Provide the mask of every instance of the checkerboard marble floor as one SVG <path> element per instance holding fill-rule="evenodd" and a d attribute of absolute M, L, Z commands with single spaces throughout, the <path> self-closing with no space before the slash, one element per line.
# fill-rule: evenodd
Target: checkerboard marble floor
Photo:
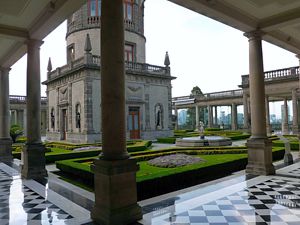
<path fill-rule="evenodd" d="M 162 196 L 140 202 L 143 212 L 143 218 L 134 225 L 248 225 L 300 225 L 300 162 L 293 165 L 277 170 L 277 175 L 273 176 L 260 176 L 246 179 L 243 172 L 221 179 Z M 89 211 L 77 205 L 46 187 L 32 180 L 22 180 L 18 171 L 0 162 L 0 225 L 51 225 L 78 225 L 95 225 L 90 219 L 90 215 Z"/>
<path fill-rule="evenodd" d="M 33 225 L 56 225 L 71 224 L 77 225 L 85 223 L 89 218 L 89 212 L 83 208 L 75 204 L 54 192 L 48 189 L 44 186 L 32 180 L 22 180 L 18 172 L 12 168 L 0 162 L 0 225 L 26 225 L 24 224 Z"/>
<path fill-rule="evenodd" d="M 213 190 L 213 185 L 206 187 L 206 192 L 190 198 L 187 197 L 188 193 L 180 194 L 176 196 L 171 196 L 164 200 L 160 200 L 161 204 L 149 201 L 143 207 L 145 213 L 143 219 L 140 223 L 146 225 L 242 225 L 300 225 L 300 162 L 278 170 L 278 175 L 274 176 L 261 176 L 223 187 L 217 190 Z M 199 190 L 191 190 L 190 193 L 192 193 Z M 212 188 L 211 193 L 208 188 Z M 185 200 L 180 199 L 184 196 Z"/>

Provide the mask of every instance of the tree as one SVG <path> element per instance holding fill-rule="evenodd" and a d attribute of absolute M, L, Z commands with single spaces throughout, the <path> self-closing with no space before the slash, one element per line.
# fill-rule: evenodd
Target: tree
<path fill-rule="evenodd" d="M 12 125 L 10 129 L 10 135 L 13 142 L 14 143 L 15 143 L 17 138 L 23 134 L 23 130 L 22 129 L 19 125 L 15 124 L 16 125 Z"/>
<path fill-rule="evenodd" d="M 187 111 L 187 122 L 186 122 L 189 127 L 191 127 L 195 128 L 197 126 L 196 123 L 196 111 L 194 107 L 193 108 L 189 108 Z M 191 91 L 190 97 L 200 96 L 204 96 L 203 92 L 201 90 L 198 86 L 195 86 Z M 201 108 L 199 110 L 199 121 L 203 121 L 204 123 L 204 110 L 205 109 Z"/>
<path fill-rule="evenodd" d="M 193 87 L 193 89 L 191 91 L 190 97 L 191 96 L 198 96 L 196 95 L 200 96 L 203 96 L 204 95 L 200 88 L 197 86 Z"/>

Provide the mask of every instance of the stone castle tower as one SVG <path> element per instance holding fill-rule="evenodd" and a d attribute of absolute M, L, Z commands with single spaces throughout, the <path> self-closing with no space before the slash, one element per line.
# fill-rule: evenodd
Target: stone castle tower
<path fill-rule="evenodd" d="M 100 44 L 101 0 L 88 0 L 84 5 L 68 19 L 66 39 L 67 43 L 67 65 L 53 70 L 49 60 L 47 79 L 43 84 L 47 85 L 48 107 L 48 123 L 47 140 L 64 140 L 72 142 L 92 142 L 101 141 L 101 103 Z M 175 78 L 170 75 L 169 59 L 166 53 L 165 67 L 146 64 L 145 56 L 144 17 L 144 0 L 124 0 L 125 49 L 126 81 L 126 99 L 127 139 L 153 139 L 159 137 L 172 135 L 172 128 L 171 115 L 172 111 L 171 102 L 171 80 Z"/>
<path fill-rule="evenodd" d="M 92 47 L 91 54 L 100 56 L 100 40 L 101 4 L 101 0 L 88 0 L 86 4 L 81 9 L 76 12 L 68 19 L 66 41 L 67 39 L 67 61 L 75 60 L 83 56 L 84 52 L 84 45 L 82 44 L 88 33 L 90 37 Z M 145 46 L 146 40 L 144 36 L 144 0 L 124 0 L 124 16 L 125 38 L 125 60 L 131 62 L 145 63 Z"/>

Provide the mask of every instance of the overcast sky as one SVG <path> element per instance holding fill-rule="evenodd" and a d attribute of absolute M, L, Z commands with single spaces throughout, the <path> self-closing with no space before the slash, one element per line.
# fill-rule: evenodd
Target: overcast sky
<path fill-rule="evenodd" d="M 165 0 L 147 0 L 145 4 L 145 35 L 147 40 L 146 45 L 146 60 L 148 64 L 163 65 L 165 53 L 168 50 L 171 63 L 171 71 L 173 76 L 178 78 L 172 82 L 173 90 L 172 96 L 189 95 L 191 90 L 194 86 L 198 85 L 204 93 L 227 90 L 236 89 L 241 82 L 241 75 L 248 74 L 248 40 L 244 37 L 242 32 L 181 7 Z M 66 46 L 65 41 L 66 25 L 65 23 L 60 26 L 47 37 L 41 48 L 41 81 L 46 80 L 46 75 L 48 58 L 51 57 L 53 68 L 61 66 L 66 63 Z M 294 66 L 298 66 L 298 61 L 293 54 L 275 46 L 264 42 L 263 44 L 264 60 L 264 66 L 265 70 L 275 69 Z M 26 57 L 24 57 L 12 67 L 10 79 L 10 94 L 22 95 L 26 95 Z M 42 86 L 42 96 L 46 96 L 45 92 L 46 88 Z"/>

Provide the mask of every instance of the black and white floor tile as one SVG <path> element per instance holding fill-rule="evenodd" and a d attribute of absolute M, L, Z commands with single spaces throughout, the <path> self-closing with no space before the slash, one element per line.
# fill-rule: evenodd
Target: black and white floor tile
<path fill-rule="evenodd" d="M 300 225 L 300 179 L 280 176 L 262 176 L 225 188 L 180 203 L 172 205 L 144 215 L 144 218 L 140 222 L 145 225 L 236 225 Z M 285 169 L 285 172 L 292 172 L 299 176 L 300 170 L 295 168 L 300 166 L 300 164 L 292 166 L 290 169 Z"/>
<path fill-rule="evenodd" d="M 41 224 L 45 225 L 49 224 L 58 225 L 68 224 L 72 225 L 81 224 L 89 218 L 89 212 L 86 210 L 53 192 L 42 185 L 32 180 L 22 180 L 16 171 L 4 164 L 0 163 L 0 225 L 29 225 Z"/>
<path fill-rule="evenodd" d="M 216 189 L 213 185 L 205 186 L 205 192 L 190 189 L 190 197 L 188 192 L 177 195 L 171 194 L 165 199 L 156 198 L 156 201 L 143 206 L 144 215 L 142 220 L 135 224 L 152 225 L 269 225 L 300 225 L 300 162 L 278 170 L 279 175 L 273 176 L 261 176 L 246 180 L 237 178 L 237 182 L 233 182 L 229 185 Z M 21 180 L 19 172 L 4 164 L 0 163 L 0 225 L 93 225 L 90 219 L 90 212 L 59 195 L 46 187 L 32 180 Z"/>

